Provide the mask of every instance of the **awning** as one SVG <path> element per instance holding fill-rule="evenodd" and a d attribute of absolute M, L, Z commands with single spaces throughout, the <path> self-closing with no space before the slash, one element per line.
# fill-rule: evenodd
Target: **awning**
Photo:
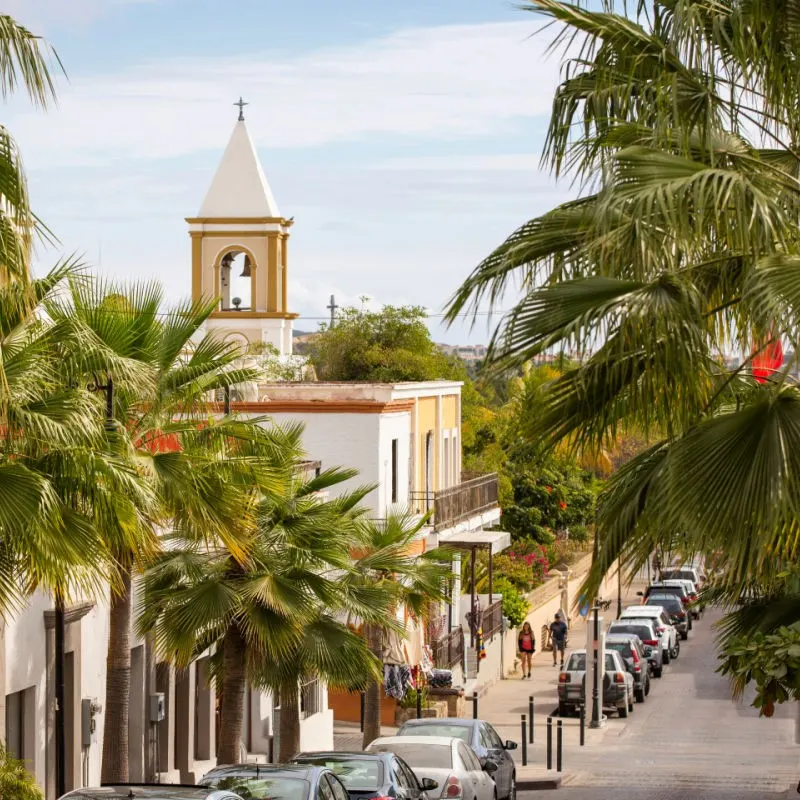
<path fill-rule="evenodd" d="M 511 533 L 504 531 L 495 531 L 477 530 L 454 534 L 449 538 L 439 538 L 439 546 L 462 550 L 484 549 L 489 550 L 493 554 L 499 553 L 509 548 L 511 544 Z"/>

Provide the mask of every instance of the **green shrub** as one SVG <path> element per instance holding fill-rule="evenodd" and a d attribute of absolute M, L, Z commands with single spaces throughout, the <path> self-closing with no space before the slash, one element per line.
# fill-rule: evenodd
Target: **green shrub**
<path fill-rule="evenodd" d="M 523 592 L 528 592 L 533 588 L 534 582 L 534 574 L 530 564 L 526 560 L 504 555 L 494 557 L 493 568 L 494 576 L 507 579 L 512 584 L 519 590 Z"/>
<path fill-rule="evenodd" d="M 570 540 L 581 543 L 586 543 L 589 539 L 589 533 L 587 527 L 581 524 L 571 525 L 569 529 L 569 536 Z"/>
<path fill-rule="evenodd" d="M 406 694 L 399 704 L 401 708 L 416 708 L 417 700 L 417 689 L 411 688 Z M 423 687 L 420 691 L 422 700 L 421 704 L 423 708 L 428 707 L 429 703 L 428 691 L 426 687 Z M 4 799 L 0 796 L 0 800 Z"/>
<path fill-rule="evenodd" d="M 23 763 L 15 760 L 9 756 L 4 748 L 0 745 L 0 800 L 44 800 L 43 795 L 32 776 L 27 771 Z"/>
<path fill-rule="evenodd" d="M 509 581 L 503 578 L 498 578 L 493 585 L 493 591 L 502 595 L 502 610 L 503 616 L 509 620 L 511 627 L 516 628 L 520 627 L 525 619 L 530 608 L 529 604 L 520 591 Z"/>

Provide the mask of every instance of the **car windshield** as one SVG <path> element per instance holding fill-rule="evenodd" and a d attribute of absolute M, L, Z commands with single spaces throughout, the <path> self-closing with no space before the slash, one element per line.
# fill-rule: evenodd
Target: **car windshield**
<path fill-rule="evenodd" d="M 586 671 L 586 653 L 572 653 L 570 656 L 566 666 L 566 671 Z"/>
<path fill-rule="evenodd" d="M 371 752 L 391 752 L 402 758 L 413 768 L 437 768 L 448 769 L 452 768 L 452 750 L 449 745 L 410 743 L 406 743 L 399 741 L 394 741 L 389 744 L 380 744 L 370 747 Z"/>
<path fill-rule="evenodd" d="M 631 658 L 631 646 L 629 642 L 611 642 L 607 641 L 606 644 L 607 649 L 615 650 L 621 654 L 625 658 Z"/>
<path fill-rule="evenodd" d="M 431 736 L 438 736 L 450 738 L 456 738 L 468 744 L 470 743 L 472 730 L 471 726 L 449 724 L 447 723 L 433 723 L 429 724 L 406 724 L 400 730 L 398 735 Z"/>
<path fill-rule="evenodd" d="M 383 785 L 383 768 L 381 763 L 374 759 L 362 759 L 350 757 L 343 757 L 329 756 L 327 757 L 303 758 L 296 759 L 296 763 L 311 764 L 326 767 L 336 774 L 348 789 L 359 790 L 377 790 Z"/>
<path fill-rule="evenodd" d="M 668 594 L 680 596 L 686 595 L 685 588 L 681 585 L 661 585 L 657 587 L 652 587 L 648 590 L 647 595 L 648 599 L 652 594 Z"/>
<path fill-rule="evenodd" d="M 227 775 L 216 779 L 212 775 L 202 781 L 205 785 L 220 789 L 224 789 L 241 794 L 245 798 L 255 800 L 308 800 L 311 785 L 305 780 L 300 778 L 278 777 L 268 777 L 252 775 Z"/>
<path fill-rule="evenodd" d="M 646 605 L 655 606 L 661 606 L 667 610 L 674 612 L 682 610 L 682 606 L 678 597 L 674 595 L 651 595 L 647 600 Z"/>

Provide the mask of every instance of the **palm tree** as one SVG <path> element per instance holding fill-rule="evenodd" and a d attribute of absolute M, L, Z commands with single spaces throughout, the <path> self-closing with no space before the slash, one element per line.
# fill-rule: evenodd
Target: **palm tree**
<path fill-rule="evenodd" d="M 248 441 L 246 450 L 271 467 L 273 480 L 254 485 L 249 504 L 252 522 L 248 536 L 234 543 L 219 536 L 202 541 L 178 527 L 169 538 L 167 551 L 145 575 L 139 631 L 154 631 L 157 650 L 178 666 L 185 666 L 210 648 L 213 653 L 221 696 L 219 758 L 221 763 L 237 763 L 240 757 L 246 684 L 257 686 L 282 685 L 281 700 L 289 711 L 297 701 L 298 682 L 290 679 L 300 665 L 303 674 L 330 658 L 332 641 L 328 633 L 303 655 L 304 662 L 293 664 L 311 631 L 335 630 L 332 619 L 321 614 L 321 608 L 337 609 L 343 605 L 341 574 L 348 569 L 353 511 L 370 487 L 327 500 L 318 494 L 353 477 L 353 470 L 329 469 L 312 478 L 305 474 L 300 444 L 301 426 L 264 428 L 263 437 L 268 446 Z M 358 654 L 358 648 L 338 630 L 336 634 L 351 654 Z M 359 670 L 342 664 L 337 653 L 335 667 L 357 677 Z M 296 734 L 287 732 L 289 743 L 296 741 Z"/>
<path fill-rule="evenodd" d="M 389 633 L 401 632 L 396 621 L 396 611 L 404 607 L 419 620 L 428 614 L 431 603 L 447 601 L 447 580 L 450 571 L 451 559 L 441 548 L 422 555 L 417 555 L 414 547 L 427 520 L 407 513 L 393 513 L 384 520 L 364 520 L 361 526 L 352 573 L 344 581 L 363 591 L 383 592 L 388 597 L 390 614 L 384 619 L 363 619 L 363 630 L 369 648 L 377 660 L 382 661 L 384 637 Z M 380 736 L 382 679 L 370 681 L 366 688 L 363 747 Z"/>
<path fill-rule="evenodd" d="M 592 593 L 616 560 L 637 569 L 654 549 L 676 536 L 681 552 L 725 552 L 725 575 L 717 590 L 734 602 L 755 579 L 768 593 L 786 561 L 797 559 L 796 510 L 800 497 L 800 392 L 787 367 L 757 381 L 751 375 L 752 361 L 779 341 L 797 342 L 800 331 L 800 181 L 797 47 L 800 31 L 795 16 L 769 2 L 713 4 L 703 0 L 674 4 L 653 0 L 635 7 L 607 4 L 601 12 L 557 0 L 532 0 L 528 8 L 561 27 L 555 45 L 580 44 L 570 52 L 555 99 L 543 160 L 559 175 L 572 174 L 582 195 L 523 225 L 474 270 L 450 302 L 448 317 L 498 303 L 516 278 L 523 294 L 492 337 L 491 359 L 499 366 L 517 365 L 546 351 L 574 349 L 584 354 L 581 363 L 553 382 L 536 434 L 551 445 L 561 441 L 592 452 L 613 445 L 617 431 L 634 426 L 656 442 L 614 474 L 598 501 L 597 528 L 602 545 L 585 589 Z M 732 347 L 745 353 L 744 362 L 733 368 L 722 358 Z"/>
<path fill-rule="evenodd" d="M 201 327 L 213 309 L 212 303 L 184 304 L 162 313 L 163 292 L 155 283 L 117 287 L 96 281 L 72 280 L 70 291 L 48 305 L 49 316 L 66 330 L 87 331 L 108 357 L 99 359 L 91 353 L 65 360 L 72 375 L 101 384 L 111 405 L 106 409 L 114 421 L 110 443 L 126 442 L 125 459 L 146 486 L 128 495 L 133 504 L 126 514 L 117 514 L 100 527 L 111 555 L 116 582 L 111 596 L 102 769 L 103 782 L 128 782 L 128 740 L 131 663 L 132 577 L 160 550 L 159 529 L 173 520 L 197 537 L 212 536 L 224 530 L 232 545 L 242 526 L 240 507 L 235 504 L 236 494 L 222 488 L 235 471 L 250 473 L 256 468 L 249 459 L 225 458 L 224 437 L 258 434 L 256 425 L 239 424 L 236 432 L 225 429 L 232 421 L 208 428 L 209 392 L 254 376 L 236 367 L 240 350 L 209 335 L 201 336 Z M 126 528 L 115 520 L 128 520 Z"/>

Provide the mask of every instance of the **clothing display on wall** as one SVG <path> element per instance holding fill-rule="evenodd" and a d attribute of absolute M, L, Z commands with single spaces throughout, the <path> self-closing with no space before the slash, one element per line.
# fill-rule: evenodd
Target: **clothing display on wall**
<path fill-rule="evenodd" d="M 409 689 L 413 687 L 412 675 L 411 670 L 407 665 L 386 664 L 384 667 L 384 690 L 386 695 L 394 698 L 399 701 L 402 701 Z"/>

